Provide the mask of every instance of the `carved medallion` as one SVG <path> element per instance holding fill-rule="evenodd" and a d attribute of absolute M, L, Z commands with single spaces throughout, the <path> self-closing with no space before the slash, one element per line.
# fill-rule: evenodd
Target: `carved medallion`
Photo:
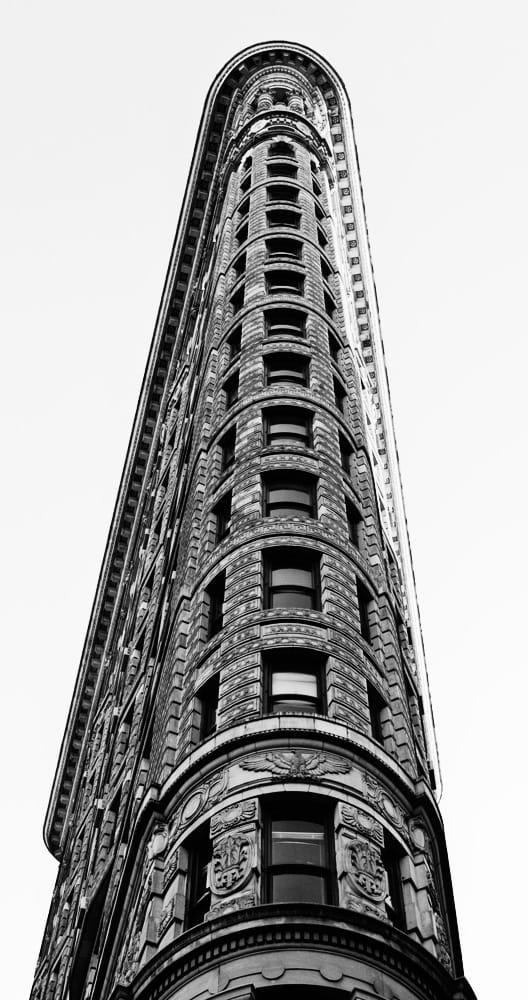
<path fill-rule="evenodd" d="M 216 843 L 213 850 L 211 870 L 211 889 L 217 895 L 226 895 L 242 887 L 250 876 L 252 864 L 252 844 L 248 836 L 244 834 L 238 835 L 229 835 Z"/>
<path fill-rule="evenodd" d="M 228 771 L 223 771 L 219 775 L 195 789 L 188 795 L 176 813 L 172 830 L 173 835 L 188 825 L 202 813 L 205 809 L 218 801 L 227 791 L 229 776 Z"/>

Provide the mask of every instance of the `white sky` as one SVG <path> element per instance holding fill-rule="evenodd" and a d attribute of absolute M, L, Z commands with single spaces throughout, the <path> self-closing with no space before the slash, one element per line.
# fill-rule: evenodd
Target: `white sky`
<path fill-rule="evenodd" d="M 442 802 L 467 975 L 480 1000 L 519 995 L 524 976 L 526 886 L 524 807 L 526 562 L 525 499 L 525 275 L 527 264 L 526 20 L 523 2 L 364 0 L 193 3 L 185 14 L 177 1 L 4 2 L 0 40 L 2 115 L 0 266 L 2 285 L 4 474 L 2 591 L 4 672 L 2 869 L 2 997 L 26 1000 L 57 870 L 41 841 L 41 829 L 204 98 L 214 75 L 237 50 L 256 41 L 283 38 L 316 47 L 341 73 L 351 97 L 366 202 L 445 789 Z"/>

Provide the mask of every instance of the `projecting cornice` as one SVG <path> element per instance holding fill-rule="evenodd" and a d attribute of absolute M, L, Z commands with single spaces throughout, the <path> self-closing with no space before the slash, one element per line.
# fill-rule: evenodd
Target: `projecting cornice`
<path fill-rule="evenodd" d="M 425 666 L 392 421 L 359 172 L 348 97 L 340 77 L 322 57 L 305 46 L 279 41 L 250 46 L 231 59 L 216 77 L 208 93 L 200 125 L 124 467 L 61 749 L 44 827 L 45 842 L 53 854 L 60 858 L 73 785 L 109 637 L 112 633 L 120 599 L 129 546 L 148 469 L 148 459 L 172 365 L 181 352 L 193 324 L 205 261 L 202 252 L 216 223 L 225 177 L 225 162 L 244 142 L 255 141 L 254 120 L 265 111 L 265 83 L 272 76 L 294 81 L 299 87 L 299 96 L 291 95 L 288 114 L 300 120 L 315 149 L 332 150 L 336 164 L 348 179 L 336 192 L 342 212 L 344 233 L 353 230 L 346 263 L 361 271 L 365 297 L 355 310 L 353 293 L 349 290 L 351 309 L 349 332 L 370 373 L 372 387 L 380 406 L 384 449 L 391 483 L 392 535 L 404 573 L 409 613 L 422 686 L 426 690 Z M 264 94 L 254 112 L 246 110 L 258 83 Z M 435 756 L 431 716 L 428 736 Z M 272 111 L 278 127 L 281 115 Z M 303 93 L 310 108 L 302 105 Z"/>

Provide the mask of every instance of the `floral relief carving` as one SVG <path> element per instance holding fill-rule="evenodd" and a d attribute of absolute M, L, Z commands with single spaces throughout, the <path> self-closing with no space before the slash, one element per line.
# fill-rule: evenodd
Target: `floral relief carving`
<path fill-rule="evenodd" d="M 382 903 L 387 895 L 387 880 L 379 849 L 368 840 L 356 839 L 345 845 L 348 858 L 348 867 L 349 880 L 359 894 L 376 903 Z"/>
<path fill-rule="evenodd" d="M 217 895 L 226 895 L 243 886 L 250 877 L 254 851 L 252 838 L 246 832 L 236 835 L 230 834 L 215 843 L 213 850 L 210 881 L 212 891 Z"/>
<path fill-rule="evenodd" d="M 251 771 L 269 771 L 275 780 L 318 780 L 328 774 L 343 774 L 351 771 L 351 764 L 343 759 L 317 751 L 301 751 L 296 749 L 291 751 L 275 751 L 255 753 L 243 759 L 239 764 L 243 769 Z"/>
<path fill-rule="evenodd" d="M 163 889 L 165 890 L 172 880 L 178 868 L 179 862 L 179 848 L 171 857 L 167 859 L 165 866 L 163 878 Z"/>
<path fill-rule="evenodd" d="M 160 939 L 171 922 L 174 916 L 175 912 L 176 899 L 173 897 L 167 906 L 165 906 L 161 912 L 158 929 L 158 939 Z"/>

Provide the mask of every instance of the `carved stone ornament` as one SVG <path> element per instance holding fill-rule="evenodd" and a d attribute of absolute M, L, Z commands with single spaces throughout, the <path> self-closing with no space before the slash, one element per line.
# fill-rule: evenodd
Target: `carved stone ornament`
<path fill-rule="evenodd" d="M 240 766 L 245 770 L 262 772 L 269 771 L 275 780 L 318 780 L 328 774 L 343 774 L 349 772 L 352 766 L 349 762 L 335 756 L 316 751 L 307 751 L 293 750 L 291 751 L 275 751 L 255 753 L 245 758 L 240 762 Z"/>
<path fill-rule="evenodd" d="M 163 877 L 163 889 L 166 889 L 174 877 L 178 867 L 180 858 L 179 855 L 179 848 L 172 855 L 166 859 Z"/>
<path fill-rule="evenodd" d="M 221 896 L 226 895 L 242 887 L 247 881 L 251 873 L 253 854 L 253 845 L 250 838 L 246 833 L 235 835 L 229 835 L 223 838 L 214 845 L 211 869 L 211 888 L 214 893 Z"/>
<path fill-rule="evenodd" d="M 168 843 L 168 829 L 166 825 L 162 823 L 158 823 L 155 827 L 152 835 L 147 847 L 147 854 L 149 861 L 161 856 L 165 853 Z"/>
<path fill-rule="evenodd" d="M 385 871 L 378 848 L 368 841 L 357 839 L 346 845 L 348 856 L 349 879 L 358 893 L 377 903 L 383 902 L 387 895 L 387 883 Z"/>
<path fill-rule="evenodd" d="M 171 833 L 176 834 L 187 826 L 194 820 L 208 807 L 214 804 L 222 798 L 227 790 L 229 778 L 228 771 L 224 771 L 195 789 L 186 797 L 176 813 Z"/>
<path fill-rule="evenodd" d="M 216 837 L 225 831 L 246 822 L 256 818 L 257 810 L 257 799 L 251 799 L 235 803 L 215 815 L 211 819 L 211 824 L 210 828 L 212 837 Z"/>
<path fill-rule="evenodd" d="M 380 823 L 375 820 L 371 815 L 360 809 L 343 803 L 341 810 L 341 818 L 344 825 L 355 832 L 361 834 L 374 840 L 381 845 L 383 845 L 383 829 Z"/>
<path fill-rule="evenodd" d="M 366 798 L 377 805 L 380 810 L 399 832 L 409 841 L 409 834 L 405 817 L 401 808 L 395 801 L 393 797 L 369 774 L 365 771 L 364 776 L 364 793 Z"/>
<path fill-rule="evenodd" d="M 256 901 L 254 893 L 245 893 L 239 896 L 234 896 L 218 902 L 214 904 L 209 912 L 209 916 L 219 916 L 223 914 L 252 907 L 256 905 Z"/>
<path fill-rule="evenodd" d="M 452 962 L 450 953 L 449 940 L 444 920 L 439 896 L 436 885 L 431 863 L 426 859 L 427 887 L 427 893 L 433 916 L 437 940 L 437 954 L 440 961 L 449 972 L 452 972 Z"/>
<path fill-rule="evenodd" d="M 174 917 L 176 901 L 175 897 L 173 897 L 168 904 L 161 912 L 158 929 L 158 940 L 161 939 L 166 930 Z"/>

